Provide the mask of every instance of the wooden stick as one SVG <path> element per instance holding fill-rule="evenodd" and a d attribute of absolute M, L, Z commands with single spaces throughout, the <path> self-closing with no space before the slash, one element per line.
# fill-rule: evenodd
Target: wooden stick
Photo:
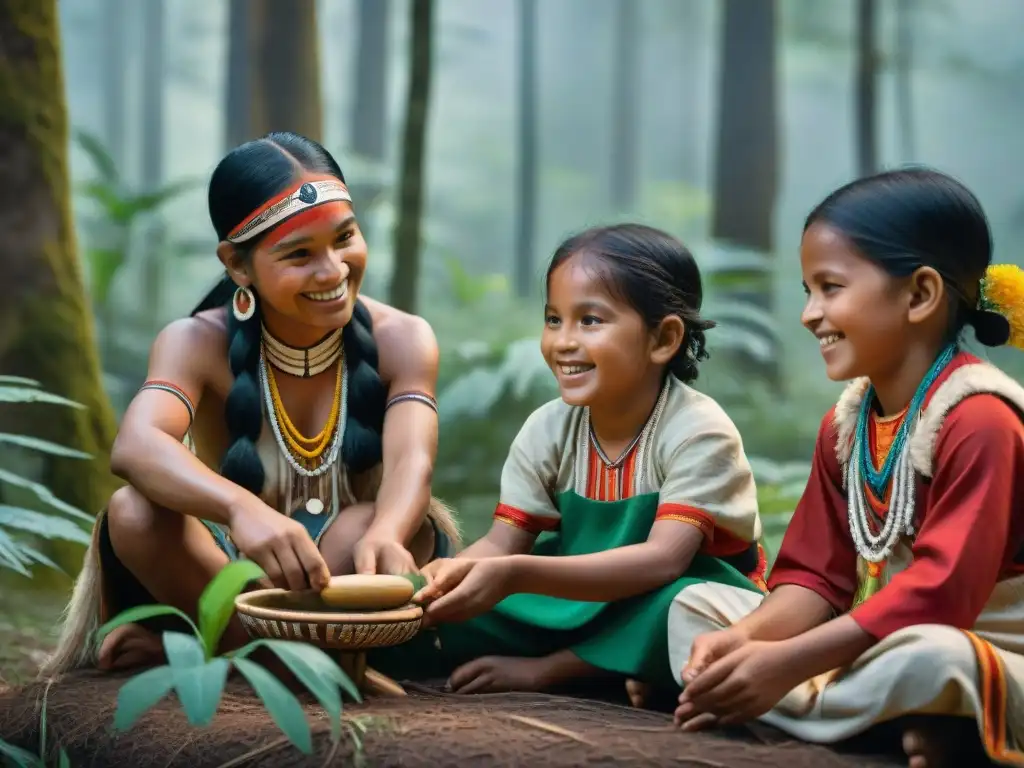
<path fill-rule="evenodd" d="M 387 676 L 371 668 L 366 667 L 364 677 L 364 685 L 366 693 L 370 695 L 378 695 L 394 697 L 404 697 L 408 695 L 402 686 Z"/>

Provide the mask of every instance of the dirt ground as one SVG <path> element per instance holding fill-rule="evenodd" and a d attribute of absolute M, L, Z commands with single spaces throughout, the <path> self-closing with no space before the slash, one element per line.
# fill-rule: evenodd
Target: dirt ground
<path fill-rule="evenodd" d="M 710 734 L 684 734 L 672 728 L 669 713 L 636 710 L 616 703 L 556 695 L 516 694 L 457 696 L 442 692 L 438 686 L 408 685 L 408 698 L 376 698 L 346 707 L 343 741 L 332 746 L 322 710 L 311 699 L 305 708 L 314 733 L 315 754 L 306 757 L 289 743 L 243 681 L 230 679 L 214 723 L 205 729 L 189 726 L 174 695 L 165 698 L 126 734 L 113 735 L 111 725 L 118 689 L 129 678 L 81 672 L 47 689 L 47 743 L 63 745 L 74 766 L 275 766 L 357 765 L 362 766 L 551 766 L 689 766 L 693 768 L 864 768 L 905 765 L 893 736 L 836 750 L 796 743 L 775 730 L 759 725 Z M 51 646 L 64 598 L 6 591 L 0 599 L 0 739 L 37 752 L 43 686 L 30 682 L 40 659 Z"/>
<path fill-rule="evenodd" d="M 17 583 L 6 582 L 0 590 L 0 684 L 15 685 L 31 679 L 40 662 L 55 643 L 55 634 L 66 599 L 65 595 L 19 589 Z"/>
<path fill-rule="evenodd" d="M 551 695 L 515 694 L 457 696 L 426 687 L 414 687 L 407 698 L 376 698 L 347 708 L 345 736 L 333 749 L 322 711 L 311 702 L 306 708 L 315 736 L 315 755 L 307 757 L 288 743 L 242 682 L 231 680 L 215 719 L 208 728 L 190 728 L 173 696 L 163 700 L 127 733 L 116 737 L 109 731 L 118 688 L 126 680 L 89 672 L 53 685 L 47 692 L 48 742 L 62 744 L 74 765 L 193 766 L 299 766 L 342 765 L 424 767 L 441 766 L 690 766 L 694 768 L 843 768 L 903 765 L 903 761 L 862 753 L 846 755 L 824 748 L 798 744 L 765 727 L 736 729 L 724 734 L 683 734 L 671 728 L 669 716 L 603 702 Z M 29 749 L 39 743 L 38 724 L 42 685 L 0 693 L 0 737 Z"/>

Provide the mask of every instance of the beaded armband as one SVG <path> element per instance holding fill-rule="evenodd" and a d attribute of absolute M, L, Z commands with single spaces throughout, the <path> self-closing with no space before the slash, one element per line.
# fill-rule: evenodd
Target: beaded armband
<path fill-rule="evenodd" d="M 195 407 L 191 400 L 185 392 L 173 383 L 162 380 L 147 380 L 142 385 L 139 391 L 148 389 L 168 392 L 178 398 L 181 403 L 185 406 L 189 414 L 189 424 L 191 425 L 195 415 Z"/>
<path fill-rule="evenodd" d="M 437 414 L 438 408 L 436 399 L 425 393 L 414 391 L 397 394 L 389 400 L 385 407 L 385 412 L 393 406 L 402 402 L 413 401 L 419 402 L 429 407 Z"/>

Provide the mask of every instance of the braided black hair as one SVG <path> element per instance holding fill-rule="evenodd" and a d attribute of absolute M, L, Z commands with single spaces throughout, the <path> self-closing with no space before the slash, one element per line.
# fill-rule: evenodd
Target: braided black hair
<path fill-rule="evenodd" d="M 691 383 L 698 378 L 698 362 L 709 357 L 706 347 L 706 332 L 717 324 L 701 316 L 702 284 L 699 268 L 692 254 L 677 238 L 659 229 L 639 224 L 625 223 L 588 229 L 565 240 L 557 249 L 548 267 L 547 281 L 558 266 L 577 253 L 598 259 L 602 262 L 602 276 L 610 292 L 624 300 L 637 311 L 650 328 L 656 328 L 668 315 L 677 315 L 684 323 L 684 336 L 679 348 L 667 367 L 668 371 L 684 383 Z"/>
<path fill-rule="evenodd" d="M 344 182 L 342 171 L 328 151 L 316 142 L 291 132 L 275 132 L 236 147 L 223 158 L 212 174 L 208 194 L 208 205 L 212 224 L 220 240 L 268 199 L 281 192 L 303 171 L 334 176 Z M 240 322 L 230 309 L 236 285 L 227 273 L 193 310 L 192 315 L 212 308 L 227 306 L 227 349 L 230 368 L 235 379 L 225 403 L 225 419 L 231 441 L 221 461 L 220 474 L 256 495 L 264 489 L 265 473 L 256 448 L 263 424 L 262 400 L 258 382 L 261 332 L 260 304 L 257 296 L 253 317 Z M 381 437 L 387 390 L 378 373 L 378 355 L 369 310 L 358 300 L 351 320 L 343 331 L 343 342 L 348 369 L 347 420 L 342 448 L 342 460 L 351 472 L 359 473 L 377 465 L 382 459 Z M 252 246 L 240 246 L 240 255 L 249 257 Z"/>

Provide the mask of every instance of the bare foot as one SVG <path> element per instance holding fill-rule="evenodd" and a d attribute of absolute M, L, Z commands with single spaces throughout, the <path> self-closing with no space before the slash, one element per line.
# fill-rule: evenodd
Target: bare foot
<path fill-rule="evenodd" d="M 908 759 L 908 768 L 944 768 L 948 766 L 968 764 L 973 765 L 991 765 L 981 744 L 975 720 L 968 718 L 950 717 L 909 722 L 902 735 L 902 747 Z"/>
<path fill-rule="evenodd" d="M 632 706 L 636 708 L 645 708 L 650 691 L 649 686 L 645 683 L 631 679 L 626 681 L 626 691 Z"/>
<path fill-rule="evenodd" d="M 161 636 L 133 623 L 118 627 L 105 637 L 100 647 L 98 658 L 98 666 L 101 670 L 115 672 L 156 666 L 168 663 Z M 292 693 L 301 694 L 307 690 L 273 652 L 265 648 L 260 648 L 252 653 L 251 658 L 280 680 Z M 228 675 L 235 677 L 239 674 L 233 666 Z"/>
<path fill-rule="evenodd" d="M 466 694 L 492 692 L 521 691 L 537 692 L 545 689 L 556 682 L 559 677 L 557 663 L 552 661 L 552 657 L 530 658 L 489 656 L 476 659 L 457 668 L 451 675 L 448 681 L 448 687 L 453 693 Z"/>
<path fill-rule="evenodd" d="M 117 671 L 135 668 L 156 666 L 166 662 L 166 656 L 159 636 L 137 624 L 132 623 L 117 627 L 106 636 L 101 644 L 98 655 L 98 668 L 107 671 Z"/>

